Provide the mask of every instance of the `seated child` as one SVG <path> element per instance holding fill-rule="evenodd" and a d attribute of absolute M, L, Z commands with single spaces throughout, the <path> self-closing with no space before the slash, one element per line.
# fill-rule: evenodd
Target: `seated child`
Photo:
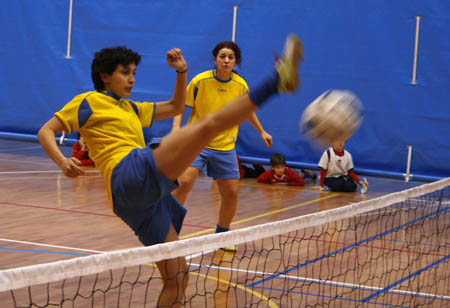
<path fill-rule="evenodd" d="M 256 178 L 260 175 L 266 171 L 262 165 L 256 164 L 252 164 L 253 168 L 247 166 L 242 164 L 238 156 L 236 156 L 237 158 L 238 165 L 239 167 L 240 179 L 245 178 Z"/>
<path fill-rule="evenodd" d="M 72 157 L 73 157 L 77 158 L 80 162 L 82 166 L 94 166 L 94 163 L 89 157 L 88 149 L 85 142 L 83 138 L 79 133 L 78 135 L 78 140 L 73 146 L 72 153 Z"/>
<path fill-rule="evenodd" d="M 336 139 L 331 142 L 331 147 L 324 151 L 319 162 L 320 172 L 320 186 L 316 189 L 327 190 L 324 186 L 325 184 L 331 191 L 338 192 L 352 192 L 356 191 L 357 183 L 362 187 L 361 193 L 365 193 L 368 187 L 368 183 L 366 179 L 362 181 L 360 180 L 353 170 L 354 167 L 351 154 L 347 151 L 344 148 L 346 141 L 344 140 Z"/>
<path fill-rule="evenodd" d="M 263 183 L 269 184 L 276 183 L 284 183 L 288 185 L 295 186 L 304 186 L 304 182 L 302 178 L 290 168 L 286 167 L 286 161 L 285 157 L 281 154 L 273 154 L 270 159 L 270 163 L 271 169 L 266 171 L 260 175 L 257 179 L 258 182 Z"/>

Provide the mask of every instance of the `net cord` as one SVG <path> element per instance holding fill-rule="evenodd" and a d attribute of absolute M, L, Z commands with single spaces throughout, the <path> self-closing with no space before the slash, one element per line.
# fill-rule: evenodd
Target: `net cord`
<path fill-rule="evenodd" d="M 134 248 L 124 251 L 117 251 L 43 264 L 34 265 L 0 271 L 0 292 L 17 289 L 40 284 L 44 284 L 87 275 L 143 264 L 153 263 L 161 260 L 196 254 L 207 251 L 212 251 L 224 247 L 276 236 L 305 228 L 308 228 L 348 218 L 353 216 L 382 208 L 450 186 L 450 177 L 442 180 L 372 199 L 329 210 L 275 222 L 268 223 L 218 234 L 213 234 L 145 247 Z"/>

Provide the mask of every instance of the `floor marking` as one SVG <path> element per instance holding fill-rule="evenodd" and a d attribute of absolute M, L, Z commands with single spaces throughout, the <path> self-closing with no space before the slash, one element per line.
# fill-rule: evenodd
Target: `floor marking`
<path fill-rule="evenodd" d="M 308 205 L 324 200 L 333 198 L 338 196 L 341 194 L 335 193 L 330 194 L 330 195 L 311 200 L 298 204 L 287 207 L 280 209 L 271 211 L 261 214 L 246 218 L 236 221 L 232 222 L 231 225 L 235 225 L 239 224 L 260 218 L 276 214 L 287 211 L 293 209 Z M 204 230 L 188 234 L 188 235 L 181 236 L 180 239 L 183 239 L 192 237 L 207 233 L 214 232 L 215 230 L 214 228 L 211 228 Z"/>
<path fill-rule="evenodd" d="M 88 249 L 77 248 L 65 246 L 55 245 L 45 244 L 34 242 L 24 241 L 7 239 L 3 238 L 0 238 L 0 241 L 8 242 L 13 243 L 24 244 L 38 246 L 54 248 L 72 250 L 83 251 L 87 252 L 96 253 L 104 253 L 104 252 L 96 250 L 92 250 Z"/>

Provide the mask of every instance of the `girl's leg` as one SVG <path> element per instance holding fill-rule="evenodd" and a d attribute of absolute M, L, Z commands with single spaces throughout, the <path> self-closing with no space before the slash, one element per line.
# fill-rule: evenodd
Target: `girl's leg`
<path fill-rule="evenodd" d="M 239 183 L 239 179 L 218 179 L 216 181 L 218 185 L 219 192 L 221 196 L 221 203 L 218 218 L 218 225 L 222 228 L 229 229 L 237 208 L 238 199 Z"/>

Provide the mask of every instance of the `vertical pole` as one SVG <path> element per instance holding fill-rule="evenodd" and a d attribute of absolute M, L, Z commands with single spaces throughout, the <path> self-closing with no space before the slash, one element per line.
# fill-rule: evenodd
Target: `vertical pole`
<path fill-rule="evenodd" d="M 413 68 L 411 84 L 415 85 L 416 83 L 417 64 L 418 54 L 419 35 L 420 23 L 421 16 L 416 16 L 416 25 L 415 42 L 414 53 Z"/>
<path fill-rule="evenodd" d="M 70 0 L 69 11 L 68 29 L 67 49 L 66 59 L 70 59 L 71 58 L 70 54 L 71 42 L 71 32 L 72 20 L 72 16 L 73 0 Z"/>
<path fill-rule="evenodd" d="M 59 140 L 59 144 L 62 145 L 65 141 L 66 137 L 65 139 L 65 132 L 63 131 L 61 135 Z"/>
<path fill-rule="evenodd" d="M 409 178 L 413 177 L 412 176 L 410 173 L 411 160 L 412 152 L 412 145 L 408 145 L 408 153 L 407 160 L 406 173 L 404 174 L 405 180 L 405 182 L 409 182 Z"/>
<path fill-rule="evenodd" d="M 238 7 L 239 6 L 235 5 L 233 7 L 233 18 L 232 35 L 232 41 L 235 42 L 236 28 L 237 12 Z"/>

